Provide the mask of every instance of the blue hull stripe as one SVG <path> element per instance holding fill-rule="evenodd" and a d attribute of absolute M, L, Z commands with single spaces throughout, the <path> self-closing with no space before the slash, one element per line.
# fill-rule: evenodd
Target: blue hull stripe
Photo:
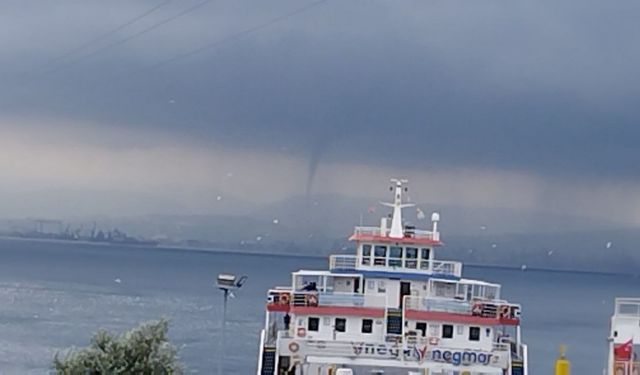
<path fill-rule="evenodd" d="M 343 269 L 335 268 L 331 271 L 334 273 L 347 273 L 360 274 L 365 277 L 372 278 L 406 279 L 415 280 L 428 280 L 432 278 L 454 280 L 460 280 L 460 278 L 452 275 L 446 274 L 437 274 L 439 273 L 428 274 L 405 272 L 376 271 L 363 270 L 349 269 Z"/>

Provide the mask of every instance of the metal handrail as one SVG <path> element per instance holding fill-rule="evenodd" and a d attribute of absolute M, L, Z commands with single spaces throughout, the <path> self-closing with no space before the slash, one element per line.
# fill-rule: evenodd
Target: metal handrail
<path fill-rule="evenodd" d="M 358 263 L 358 257 L 354 255 L 330 255 L 330 270 L 342 269 L 343 270 L 356 270 Z"/>
<path fill-rule="evenodd" d="M 453 261 L 441 261 L 433 260 L 431 262 L 432 272 L 437 273 L 454 276 L 460 277 L 462 273 L 462 263 Z"/>
<path fill-rule="evenodd" d="M 395 270 L 400 269 L 427 274 L 438 274 L 448 276 L 461 277 L 462 273 L 462 263 L 454 261 L 432 260 L 428 261 L 422 260 L 419 268 L 410 268 L 398 266 L 394 267 L 388 266 L 386 265 L 360 266 L 359 261 L 359 257 L 355 255 L 330 255 L 330 270 L 345 270 L 368 269 L 385 269 L 389 268 Z"/>
<path fill-rule="evenodd" d="M 369 294 L 353 293 L 331 292 L 309 291 L 292 291 L 270 290 L 268 302 L 273 304 L 291 306 L 304 307 L 327 306 L 367 307 L 382 308 L 386 307 L 387 294 Z"/>
<path fill-rule="evenodd" d="M 360 226 L 355 228 L 354 235 L 373 236 L 379 236 L 383 235 L 387 237 L 391 230 L 388 227 L 383 233 L 380 227 L 370 227 Z M 405 236 L 413 238 L 423 239 L 438 240 L 432 231 L 416 229 L 412 229 L 410 233 Z"/>
<path fill-rule="evenodd" d="M 615 315 L 618 316 L 636 317 L 640 317 L 640 299 L 636 298 L 616 298 L 615 303 Z"/>
<path fill-rule="evenodd" d="M 521 309 L 520 305 L 507 302 L 503 300 L 488 300 L 458 301 L 453 299 L 438 297 L 425 297 L 405 296 L 403 305 L 404 309 L 420 311 L 439 312 L 473 315 L 486 318 L 501 318 L 500 309 L 503 306 L 508 306 L 510 313 L 513 308 Z M 474 311 L 474 308 L 479 308 L 479 311 Z"/>

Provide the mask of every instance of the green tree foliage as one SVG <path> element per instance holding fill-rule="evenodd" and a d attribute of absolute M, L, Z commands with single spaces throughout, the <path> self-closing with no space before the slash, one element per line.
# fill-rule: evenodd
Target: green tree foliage
<path fill-rule="evenodd" d="M 161 320 L 143 323 L 138 327 L 119 336 L 115 336 L 105 331 L 99 331 L 93 338 L 88 347 L 78 349 L 72 348 L 63 355 L 57 353 L 53 361 L 53 365 L 56 374 L 65 375 L 139 374 L 148 375 L 177 375 L 182 374 L 182 367 L 177 358 L 177 349 L 168 342 L 167 334 L 168 330 L 168 320 Z"/>

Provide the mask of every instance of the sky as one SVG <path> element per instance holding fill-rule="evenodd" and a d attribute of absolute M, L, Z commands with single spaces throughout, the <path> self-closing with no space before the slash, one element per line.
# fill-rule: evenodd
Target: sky
<path fill-rule="evenodd" d="M 474 207 L 498 207 L 526 211 L 563 213 L 635 226 L 640 224 L 640 176 L 638 169 L 640 67 L 640 2 L 629 0 L 610 2 L 590 0 L 377 0 L 323 1 L 277 0 L 267 1 L 145 0 L 131 1 L 61 0 L 53 2 L 12 0 L 0 2 L 0 170 L 0 216 L 92 214 L 205 213 L 233 212 L 233 206 L 216 207 L 217 198 L 263 205 L 301 194 L 339 193 L 384 199 L 389 177 L 407 177 L 419 201 Z M 97 198 L 92 207 L 77 207 L 72 197 L 85 194 Z"/>

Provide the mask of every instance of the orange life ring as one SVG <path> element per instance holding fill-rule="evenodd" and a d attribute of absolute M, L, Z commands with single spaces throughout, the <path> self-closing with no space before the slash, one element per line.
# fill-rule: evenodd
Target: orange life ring
<path fill-rule="evenodd" d="M 288 347 L 291 352 L 294 353 L 298 352 L 299 348 L 300 348 L 299 344 L 294 341 L 293 341 L 289 343 Z"/>
<path fill-rule="evenodd" d="M 501 306 L 500 307 L 500 318 L 509 318 L 510 316 L 510 307 L 507 305 L 503 305 Z"/>
<path fill-rule="evenodd" d="M 625 363 L 619 363 L 619 362 L 614 364 L 614 375 L 626 375 L 627 371 L 626 372 L 626 367 L 627 367 Z"/>
<path fill-rule="evenodd" d="M 308 306 L 317 306 L 318 304 L 318 296 L 315 294 L 307 294 L 305 298 L 306 298 L 306 302 Z"/>
<path fill-rule="evenodd" d="M 480 303 L 475 303 L 472 308 L 472 315 L 477 316 L 483 315 L 482 314 L 482 304 Z"/>
<path fill-rule="evenodd" d="M 430 337 L 429 340 L 429 344 L 432 345 L 438 345 L 439 343 L 439 342 L 438 338 L 434 337 Z"/>
<path fill-rule="evenodd" d="M 297 336 L 300 337 L 305 337 L 306 335 L 306 329 L 303 327 L 298 327 L 297 330 Z"/>
<path fill-rule="evenodd" d="M 279 296 L 279 303 L 282 305 L 289 305 L 290 303 L 290 297 L 289 293 L 280 293 Z"/>

